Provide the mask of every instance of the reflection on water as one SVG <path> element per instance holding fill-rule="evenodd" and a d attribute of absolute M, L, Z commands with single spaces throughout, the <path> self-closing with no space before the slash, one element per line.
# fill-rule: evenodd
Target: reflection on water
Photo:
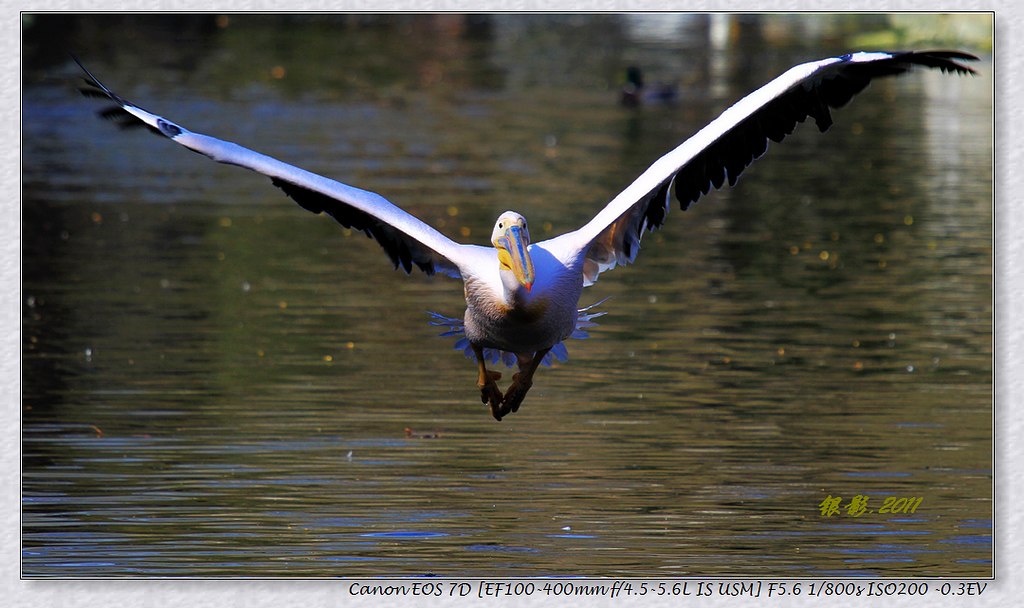
<path fill-rule="evenodd" d="M 877 85 L 842 111 L 829 135 L 802 130 L 751 168 L 736 189 L 711 195 L 646 239 L 636 265 L 609 273 L 583 296 L 585 305 L 609 296 L 591 340 L 571 342 L 571 361 L 541 370 L 521 412 L 498 424 L 479 403 L 473 366 L 428 324 L 425 310 L 461 315 L 458 283 L 392 272 L 376 244 L 304 212 L 257 176 L 211 163 L 144 134 L 120 132 L 92 116 L 96 106 L 72 94 L 73 66 L 33 45 L 29 34 L 24 111 L 23 571 L 26 576 L 364 576 L 368 575 L 523 576 L 549 575 L 982 576 L 992 573 L 991 63 L 970 80 L 926 73 Z M 528 216 L 539 239 L 580 225 L 654 159 L 698 128 L 729 102 L 793 63 L 837 51 L 825 44 L 806 51 L 772 37 L 741 37 L 746 46 L 707 51 L 705 17 L 664 21 L 621 17 L 290 18 L 237 16 L 176 21 L 173 35 L 162 18 L 74 17 L 70 37 L 89 66 L 125 96 L 181 122 L 379 192 L 453 236 L 483 243 L 498 211 L 514 207 Z M 683 85 L 679 106 L 628 111 L 615 105 L 621 69 L 635 61 Z M 121 29 L 119 49 L 105 44 L 112 26 Z"/>

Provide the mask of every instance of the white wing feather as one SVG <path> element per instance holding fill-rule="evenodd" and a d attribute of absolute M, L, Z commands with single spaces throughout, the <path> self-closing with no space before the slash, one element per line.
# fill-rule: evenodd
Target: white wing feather
<path fill-rule="evenodd" d="M 391 258 L 396 267 L 402 266 L 408 273 L 414 264 L 429 274 L 438 271 L 457 278 L 485 260 L 490 261 L 494 256 L 487 248 L 456 243 L 432 227 L 396 206 L 378 194 L 350 186 L 289 164 L 234 143 L 191 131 L 160 116 L 143 109 L 112 92 L 79 63 L 87 75 L 87 83 L 97 91 L 117 103 L 121 110 L 156 132 L 189 149 L 204 155 L 218 162 L 243 167 L 271 178 L 272 182 L 309 211 L 327 212 L 344 225 L 362 230 L 378 241 Z"/>
<path fill-rule="evenodd" d="M 769 140 L 779 142 L 792 131 L 796 124 L 811 115 L 822 132 L 832 124 L 829 109 L 841 107 L 876 77 L 904 74 L 914 66 L 924 66 L 961 74 L 974 73 L 972 69 L 953 60 L 977 60 L 974 56 L 955 51 L 926 51 L 899 53 L 856 53 L 797 65 L 739 101 L 683 143 L 656 161 L 579 230 L 552 239 L 546 245 L 566 261 L 584 254 L 584 285 L 592 284 L 601 272 L 634 261 L 643 233 L 660 227 L 669 210 L 673 189 L 683 209 L 713 188 L 719 188 L 727 181 L 732 186 L 744 168 L 766 151 Z"/>

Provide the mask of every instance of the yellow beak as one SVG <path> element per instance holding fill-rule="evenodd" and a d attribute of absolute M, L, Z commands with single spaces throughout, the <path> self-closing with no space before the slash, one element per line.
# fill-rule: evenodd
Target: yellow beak
<path fill-rule="evenodd" d="M 512 225 L 500 236 L 495 240 L 494 244 L 498 248 L 499 260 L 503 268 L 511 270 L 520 284 L 530 291 L 535 278 L 534 269 L 528 250 L 528 245 L 523 237 L 521 226 Z"/>

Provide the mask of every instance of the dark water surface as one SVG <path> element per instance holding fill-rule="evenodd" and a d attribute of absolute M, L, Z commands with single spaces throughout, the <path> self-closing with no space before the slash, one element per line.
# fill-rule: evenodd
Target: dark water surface
<path fill-rule="evenodd" d="M 479 402 L 475 368 L 428 324 L 427 310 L 462 316 L 461 286 L 453 280 L 396 273 L 375 243 L 301 210 L 260 176 L 214 163 L 143 132 L 124 132 L 95 117 L 97 105 L 74 92 L 75 70 L 61 50 L 32 42 L 60 27 L 89 67 L 123 96 L 186 125 L 382 194 L 455 238 L 484 244 L 497 213 L 511 207 L 528 216 L 535 240 L 579 227 L 649 164 L 739 97 L 795 63 L 851 49 L 830 29 L 820 42 L 810 21 L 737 25 L 738 37 L 717 46 L 708 43 L 708 18 L 596 17 L 214 18 L 201 18 L 41 17 L 27 25 L 23 139 L 23 574 L 28 577 L 441 575 L 446 576 L 986 576 L 992 574 L 992 63 L 983 60 L 974 79 L 924 72 L 874 85 L 840 112 L 827 135 L 807 125 L 747 171 L 735 189 L 711 194 L 646 239 L 636 265 L 605 274 L 582 298 L 608 312 L 589 340 L 569 342 L 570 362 L 540 371 L 521 411 L 498 424 Z M 650 80 L 675 79 L 683 86 L 678 105 L 627 110 L 616 104 L 621 75 L 630 62 L 645 65 Z M 821 514 L 828 497 L 839 498 L 837 514 Z M 868 497 L 866 513 L 851 511 L 856 497 Z"/>

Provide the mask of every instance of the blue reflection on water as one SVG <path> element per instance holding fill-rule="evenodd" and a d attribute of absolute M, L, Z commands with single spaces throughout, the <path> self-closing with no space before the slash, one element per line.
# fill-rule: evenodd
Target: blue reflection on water
<path fill-rule="evenodd" d="M 362 537 L 381 538 L 414 539 L 448 537 L 449 533 L 422 531 L 396 531 L 394 532 L 378 532 L 361 534 Z"/>

